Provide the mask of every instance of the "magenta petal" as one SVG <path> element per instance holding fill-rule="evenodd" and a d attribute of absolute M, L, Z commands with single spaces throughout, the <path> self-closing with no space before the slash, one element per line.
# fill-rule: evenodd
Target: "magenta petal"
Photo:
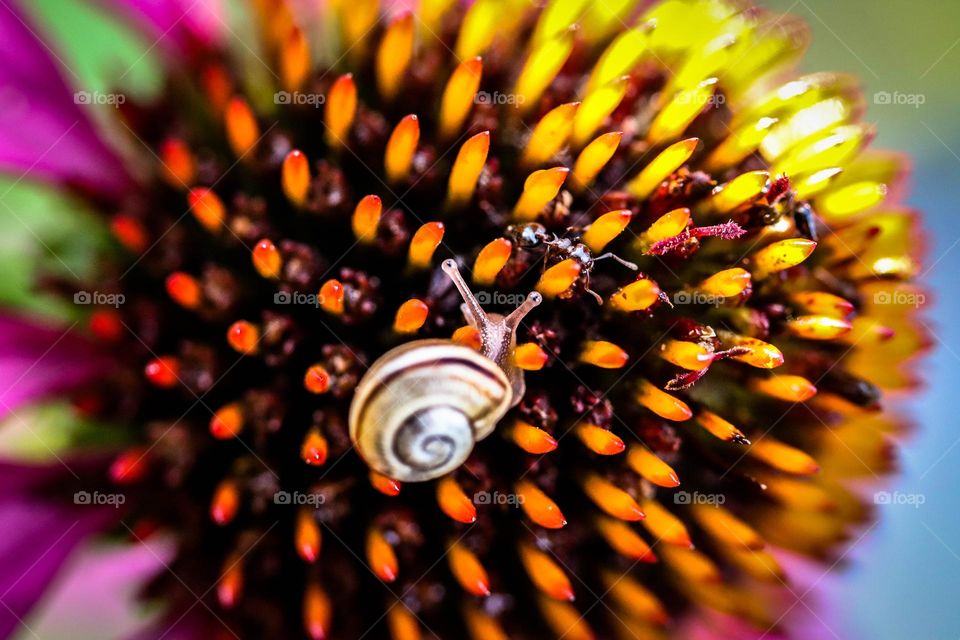
<path fill-rule="evenodd" d="M 16 1 L 0 2 L 0 113 L 0 171 L 11 173 L 18 178 L 50 180 L 76 186 L 106 195 L 116 195 L 129 183 L 129 179 L 118 160 L 97 134 L 92 124 L 74 98 L 74 93 L 65 82 L 46 45 L 39 40 L 37 28 L 28 24 L 24 13 L 16 8 Z"/>
<path fill-rule="evenodd" d="M 110 9 L 120 11 L 147 30 L 147 34 L 161 49 L 169 45 L 182 52 L 188 50 L 195 44 L 208 45 L 219 40 L 224 29 L 222 0 L 98 0 Z"/>
<path fill-rule="evenodd" d="M 0 417 L 5 416 L 19 407 L 54 393 L 70 389 L 88 380 L 104 366 L 102 358 L 98 356 L 92 345 L 79 335 L 77 327 L 58 329 L 43 326 L 12 317 L 0 315 Z"/>
<path fill-rule="evenodd" d="M 0 538 L 0 601 L 4 606 L 0 607 L 0 638 L 9 636 L 44 592 L 64 562 L 79 542 L 92 533 L 103 529 L 109 521 L 117 517 L 115 509 L 106 508 L 74 507 L 68 504 L 56 505 L 28 494 L 28 489 L 52 475 L 68 473 L 64 467 L 32 467 L 0 462 L 0 486 L 4 487 L 4 498 L 0 500 L 0 520 L 4 534 Z M 18 487 L 18 491 L 11 491 L 11 487 Z"/>

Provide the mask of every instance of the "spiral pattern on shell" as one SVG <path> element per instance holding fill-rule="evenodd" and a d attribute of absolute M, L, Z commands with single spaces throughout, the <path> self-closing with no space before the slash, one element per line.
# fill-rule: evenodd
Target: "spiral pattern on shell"
<path fill-rule="evenodd" d="M 350 413 L 350 434 L 360 454 L 372 468 L 385 475 L 406 482 L 417 482 L 439 477 L 459 467 L 469 455 L 475 442 L 487 436 L 510 407 L 512 399 L 511 385 L 503 371 L 491 360 L 466 347 L 442 340 L 421 340 L 405 344 L 387 353 L 370 368 L 358 385 Z"/>

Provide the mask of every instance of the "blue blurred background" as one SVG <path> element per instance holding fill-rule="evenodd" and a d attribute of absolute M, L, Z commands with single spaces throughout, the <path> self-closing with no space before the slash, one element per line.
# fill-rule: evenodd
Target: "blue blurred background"
<path fill-rule="evenodd" d="M 918 429 L 901 447 L 902 474 L 889 489 L 924 496 L 925 503 L 918 507 L 905 504 L 880 506 L 878 525 L 849 553 L 850 566 L 841 575 L 830 577 L 830 631 L 821 625 L 817 637 L 866 638 L 879 640 L 912 638 L 947 639 L 960 637 L 960 516 L 956 513 L 960 505 L 960 392 L 960 335 L 955 326 L 960 314 L 957 279 L 960 274 L 960 214 L 955 203 L 960 202 L 960 87 L 957 69 L 960 64 L 960 4 L 954 0 L 768 0 L 761 5 L 804 18 L 812 29 L 814 41 L 803 64 L 805 70 L 842 70 L 857 74 L 863 81 L 869 106 L 867 121 L 876 124 L 879 134 L 874 146 L 902 150 L 914 158 L 909 205 L 924 211 L 929 242 L 922 281 L 931 292 L 922 311 L 935 347 L 925 360 L 922 375 L 926 388 L 909 404 Z M 874 104 L 873 94 L 881 91 L 924 96 L 921 106 Z"/>

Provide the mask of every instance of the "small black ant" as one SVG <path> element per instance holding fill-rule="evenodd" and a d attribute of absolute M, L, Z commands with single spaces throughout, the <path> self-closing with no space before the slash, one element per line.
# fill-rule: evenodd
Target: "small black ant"
<path fill-rule="evenodd" d="M 621 258 L 610 252 L 595 257 L 588 246 L 580 242 L 581 236 L 573 226 L 567 229 L 567 234 L 573 234 L 573 237 L 559 236 L 547 230 L 542 224 L 532 222 L 519 225 L 512 225 L 507 228 L 505 235 L 517 246 L 524 249 L 537 249 L 545 247 L 544 259 L 545 265 L 551 258 L 574 259 L 580 266 L 584 290 L 595 298 L 600 305 L 604 302 L 601 296 L 589 288 L 590 276 L 596 262 L 604 259 L 611 258 L 628 268 L 637 271 L 638 266 Z"/>

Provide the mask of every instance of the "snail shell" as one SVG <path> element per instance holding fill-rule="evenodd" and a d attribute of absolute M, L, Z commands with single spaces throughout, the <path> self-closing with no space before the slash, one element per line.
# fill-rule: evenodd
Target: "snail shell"
<path fill-rule="evenodd" d="M 442 266 L 464 299 L 462 310 L 469 324 L 477 330 L 481 338 L 481 353 L 447 340 L 417 340 L 393 349 L 379 358 L 364 375 L 356 388 L 349 415 L 351 440 L 370 467 L 388 477 L 405 482 L 417 482 L 440 477 L 459 467 L 467 459 L 475 443 L 490 434 L 507 411 L 522 400 L 524 389 L 523 371 L 513 366 L 512 358 L 516 343 L 515 331 L 520 321 L 543 300 L 539 293 L 531 292 L 520 306 L 507 316 L 486 313 L 468 287 L 453 260 L 445 260 Z"/>
<path fill-rule="evenodd" d="M 470 454 L 475 443 L 490 434 L 511 405 L 513 397 L 511 383 L 502 369 L 490 359 L 468 347 L 457 345 L 445 340 L 418 340 L 393 349 L 376 361 L 358 385 L 349 416 L 351 437 L 369 465 L 386 476 L 408 482 L 424 481 L 444 475 L 460 466 Z"/>

